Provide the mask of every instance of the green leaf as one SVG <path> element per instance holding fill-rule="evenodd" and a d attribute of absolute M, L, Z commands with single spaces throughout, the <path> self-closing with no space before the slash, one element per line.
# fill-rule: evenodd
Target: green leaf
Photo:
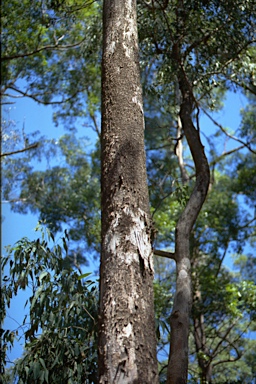
<path fill-rule="evenodd" d="M 78 275 L 78 280 L 84 279 L 85 278 L 91 275 L 91 272 L 87 273 L 85 273 L 79 276 Z"/>
<path fill-rule="evenodd" d="M 49 276 L 49 273 L 47 271 L 43 271 L 39 276 L 39 280 L 41 283 L 43 279 L 47 276 Z"/>
<path fill-rule="evenodd" d="M 39 360 L 43 368 L 46 370 L 46 368 L 44 360 L 41 358 L 39 358 Z"/>

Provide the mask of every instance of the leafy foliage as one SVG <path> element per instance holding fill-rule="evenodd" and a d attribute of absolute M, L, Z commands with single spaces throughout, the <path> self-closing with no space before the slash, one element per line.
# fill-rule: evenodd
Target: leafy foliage
<path fill-rule="evenodd" d="M 63 136 L 56 142 L 45 143 L 44 150 L 48 156 L 48 162 L 59 159 L 58 165 L 54 165 L 45 171 L 34 171 L 30 159 L 12 159 L 10 163 L 6 160 L 7 165 L 4 170 L 7 179 L 15 181 L 17 186 L 17 191 L 8 189 L 14 186 L 8 183 L 4 189 L 4 197 L 10 201 L 13 211 L 26 214 L 29 210 L 34 213 L 40 212 L 39 219 L 47 222 L 48 226 L 54 234 L 63 231 L 63 226 L 68 227 L 70 238 L 77 242 L 82 241 L 81 244 L 70 246 L 69 254 L 80 261 L 86 262 L 84 255 L 84 249 L 96 250 L 99 253 L 100 231 L 99 170 L 96 158 L 96 153 L 91 153 L 85 150 L 89 141 L 85 138 L 76 138 L 75 134 L 71 133 Z M 18 177 L 15 175 L 19 172 Z M 16 192 L 15 196 L 12 195 Z"/>
<path fill-rule="evenodd" d="M 57 111 L 54 117 L 56 122 L 64 118 L 66 123 L 69 122 L 69 129 L 75 116 L 93 115 L 96 107 L 99 103 L 100 84 L 99 69 L 100 62 L 99 57 L 101 35 L 99 26 L 101 15 L 100 8 L 95 1 L 85 1 L 77 0 L 57 2 L 51 1 L 35 2 L 32 10 L 28 1 L 20 2 L 14 0 L 1 4 L 2 46 L 2 73 L 1 94 L 5 96 L 4 102 L 8 102 L 8 98 L 17 95 L 27 96 L 40 103 L 61 106 Z M 25 80 L 25 89 L 20 81 Z"/>
<path fill-rule="evenodd" d="M 67 231 L 62 239 L 63 245 L 56 244 L 50 249 L 50 245 L 54 239 L 53 234 L 39 225 L 36 229 L 40 231 L 42 238 L 35 241 L 30 241 L 25 238 L 16 243 L 14 247 L 9 249 L 8 257 L 2 259 L 5 269 L 9 265 L 9 273 L 3 277 L 4 284 L 2 295 L 2 307 L 9 306 L 12 295 L 17 295 L 20 289 L 31 293 L 25 305 L 29 305 L 29 319 L 25 317 L 22 326 L 15 331 L 2 330 L 2 336 L 5 351 L 14 337 L 20 337 L 21 329 L 24 333 L 25 345 L 25 353 L 16 363 L 13 371 L 19 383 L 35 382 L 40 383 L 62 382 L 71 383 L 78 383 L 82 382 L 95 383 L 97 379 L 97 306 L 98 298 L 97 283 L 88 279 L 85 274 L 81 276 L 73 270 L 66 254 L 68 239 Z"/>

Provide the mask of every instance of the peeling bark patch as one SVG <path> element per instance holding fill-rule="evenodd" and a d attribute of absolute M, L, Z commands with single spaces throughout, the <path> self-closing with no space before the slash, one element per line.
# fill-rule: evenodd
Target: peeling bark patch
<path fill-rule="evenodd" d="M 133 0 L 130 0 L 127 4 L 127 12 L 126 25 L 124 29 L 123 36 L 123 46 L 125 53 L 126 56 L 130 58 L 134 53 L 134 48 L 138 49 L 137 48 L 137 43 L 136 45 L 137 39 L 137 31 L 136 14 L 134 14 Z M 133 44 L 131 44 L 132 39 L 133 40 Z"/>
<path fill-rule="evenodd" d="M 121 43 L 126 57 L 131 58 L 134 53 L 134 47 L 137 51 L 138 48 L 137 43 L 137 21 L 136 14 L 134 11 L 134 0 L 130 0 L 121 5 L 122 11 L 125 15 L 125 23 L 121 23 L 117 18 L 115 21 L 115 29 L 113 25 L 109 27 L 109 32 L 106 37 L 105 52 L 109 55 L 113 55 L 118 49 L 118 45 Z M 113 12 L 110 6 L 110 8 L 105 11 L 110 14 Z M 116 31 L 120 31 L 122 35 L 121 35 Z"/>
<path fill-rule="evenodd" d="M 132 332 L 132 325 L 130 322 L 128 325 L 123 328 L 123 335 L 128 338 L 131 334 Z"/>
<path fill-rule="evenodd" d="M 138 378 L 138 374 L 136 364 L 135 365 L 136 359 L 135 348 L 133 347 L 128 348 L 124 347 L 122 355 L 123 359 L 118 365 L 115 375 L 113 383 L 117 384 L 118 383 L 123 384 L 130 383 Z M 131 323 L 127 324 L 129 325 L 124 326 L 117 338 L 117 345 L 122 345 L 125 339 L 129 339 L 130 337 L 130 341 L 134 346 L 133 328 Z"/>
<path fill-rule="evenodd" d="M 179 278 L 182 279 L 186 279 L 188 275 L 188 273 L 184 270 L 182 269 L 179 273 Z"/>
<path fill-rule="evenodd" d="M 105 292 L 105 299 L 108 304 L 104 307 L 103 317 L 109 319 L 116 319 L 108 323 L 108 340 L 104 343 L 103 352 L 104 356 L 109 356 L 109 383 L 122 384 L 140 383 L 140 372 L 145 369 L 144 364 L 140 365 L 139 361 L 141 353 L 145 353 L 144 349 L 148 349 L 147 341 L 144 339 L 142 345 L 138 344 L 138 336 L 141 343 L 142 334 L 141 325 L 147 326 L 151 323 L 152 315 L 147 296 L 150 292 L 149 279 L 153 278 L 152 252 L 150 236 L 150 220 L 147 215 L 143 210 L 125 205 L 113 215 L 106 235 L 104 238 L 103 248 L 106 250 L 105 257 L 107 272 L 101 280 L 112 281 Z M 152 354 L 148 361 L 151 365 Z M 148 383 L 153 383 L 154 379 L 150 380 Z M 146 373 L 151 377 L 153 373 Z M 152 333 L 155 331 L 153 326 Z M 117 365 L 114 362 L 118 361 Z M 105 333 L 104 329 L 101 330 Z"/>
<path fill-rule="evenodd" d="M 106 236 L 105 241 L 106 247 L 110 253 L 114 254 L 119 251 L 120 258 L 128 267 L 133 261 L 143 263 L 143 272 L 145 268 L 153 273 L 153 268 L 152 249 L 150 236 L 146 230 L 147 221 L 146 218 L 146 213 L 139 209 L 137 215 L 126 206 L 123 209 L 123 215 L 119 212 L 112 221 Z M 127 252 L 122 252 L 126 249 L 123 244 L 127 244 Z M 127 234 L 127 228 L 131 229 Z"/>
<path fill-rule="evenodd" d="M 136 89 L 135 94 L 132 98 L 132 102 L 136 104 L 139 108 L 142 114 L 144 114 L 143 110 L 143 106 L 141 98 L 141 94 L 138 89 L 137 91 Z"/>
<path fill-rule="evenodd" d="M 115 51 L 116 46 L 116 42 L 114 41 L 113 41 L 109 44 L 108 48 L 108 52 L 109 54 L 113 54 Z"/>

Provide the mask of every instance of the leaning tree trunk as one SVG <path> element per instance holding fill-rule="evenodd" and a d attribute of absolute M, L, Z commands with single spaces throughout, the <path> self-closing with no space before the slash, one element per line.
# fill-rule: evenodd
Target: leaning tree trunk
<path fill-rule="evenodd" d="M 173 49 L 173 58 L 177 65 L 177 74 L 179 83 L 179 87 L 182 97 L 180 112 L 180 117 L 184 133 L 194 160 L 196 171 L 196 182 L 192 193 L 186 206 L 177 223 L 175 237 L 175 252 L 174 256 L 176 263 L 176 290 L 170 323 L 171 327 L 170 351 L 167 374 L 167 384 L 186 384 L 188 372 L 188 345 L 189 327 L 192 298 L 190 251 L 190 237 L 191 231 L 207 195 L 210 177 L 208 162 L 204 152 L 204 148 L 201 142 L 199 132 L 193 124 L 192 114 L 195 101 L 190 83 L 188 81 L 181 62 L 179 46 L 174 44 Z"/>
<path fill-rule="evenodd" d="M 152 230 L 150 217 L 144 146 L 144 119 L 139 67 L 136 12 L 136 0 L 104 0 L 103 33 L 102 86 L 102 243 L 100 275 L 100 313 L 99 336 L 99 383 L 121 383 L 153 384 L 158 382 L 153 294 L 153 255 L 151 243 Z"/>

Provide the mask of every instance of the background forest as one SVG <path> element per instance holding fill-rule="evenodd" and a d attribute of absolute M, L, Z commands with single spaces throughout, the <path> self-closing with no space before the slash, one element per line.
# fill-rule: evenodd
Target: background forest
<path fill-rule="evenodd" d="M 98 280 L 86 272 L 89 264 L 92 272 L 98 271 L 100 247 L 100 112 L 102 29 L 102 2 L 86 0 L 43 0 L 34 2 L 10 0 L 1 4 L 2 72 L 1 92 L 2 110 L 1 136 L 2 140 L 2 200 L 7 201 L 13 211 L 22 214 L 34 213 L 39 219 L 37 240 L 23 238 L 3 251 L 1 293 L 1 369 L 2 381 L 8 383 L 97 383 L 97 328 Z M 189 341 L 189 383 L 256 383 L 256 342 L 253 336 L 256 329 L 256 268 L 255 249 L 256 163 L 256 68 L 255 27 L 256 5 L 254 1 L 195 0 L 191 1 L 170 0 L 148 1 L 138 0 L 138 19 L 141 77 L 143 87 L 148 181 L 151 211 L 155 230 L 154 246 L 155 252 L 155 310 L 160 382 L 165 384 L 169 349 L 170 329 L 169 321 L 175 289 L 175 266 L 171 256 L 174 249 L 174 236 L 176 224 L 193 188 L 195 177 L 195 167 L 183 132 L 179 114 L 181 99 L 177 74 L 182 74 L 193 98 L 193 121 L 201 136 L 210 168 L 210 188 L 205 202 L 191 234 L 190 243 L 193 285 L 193 300 Z M 47 139 L 44 132 L 27 133 L 26 128 L 13 121 L 11 111 L 18 97 L 30 98 L 36 103 L 52 106 L 54 124 L 65 127 L 65 133 L 56 139 Z M 22 290 L 26 290 L 28 315 L 16 329 L 5 329 L 3 322 L 11 301 Z M 220 121 L 226 99 L 238 92 L 246 103 L 236 127 L 232 131 Z M 24 339 L 24 354 L 11 365 L 8 356 L 10 350 L 20 338 Z M 93 131 L 93 145 L 87 140 L 89 128 Z M 233 270 L 227 267 L 227 258 L 232 258 Z"/>

